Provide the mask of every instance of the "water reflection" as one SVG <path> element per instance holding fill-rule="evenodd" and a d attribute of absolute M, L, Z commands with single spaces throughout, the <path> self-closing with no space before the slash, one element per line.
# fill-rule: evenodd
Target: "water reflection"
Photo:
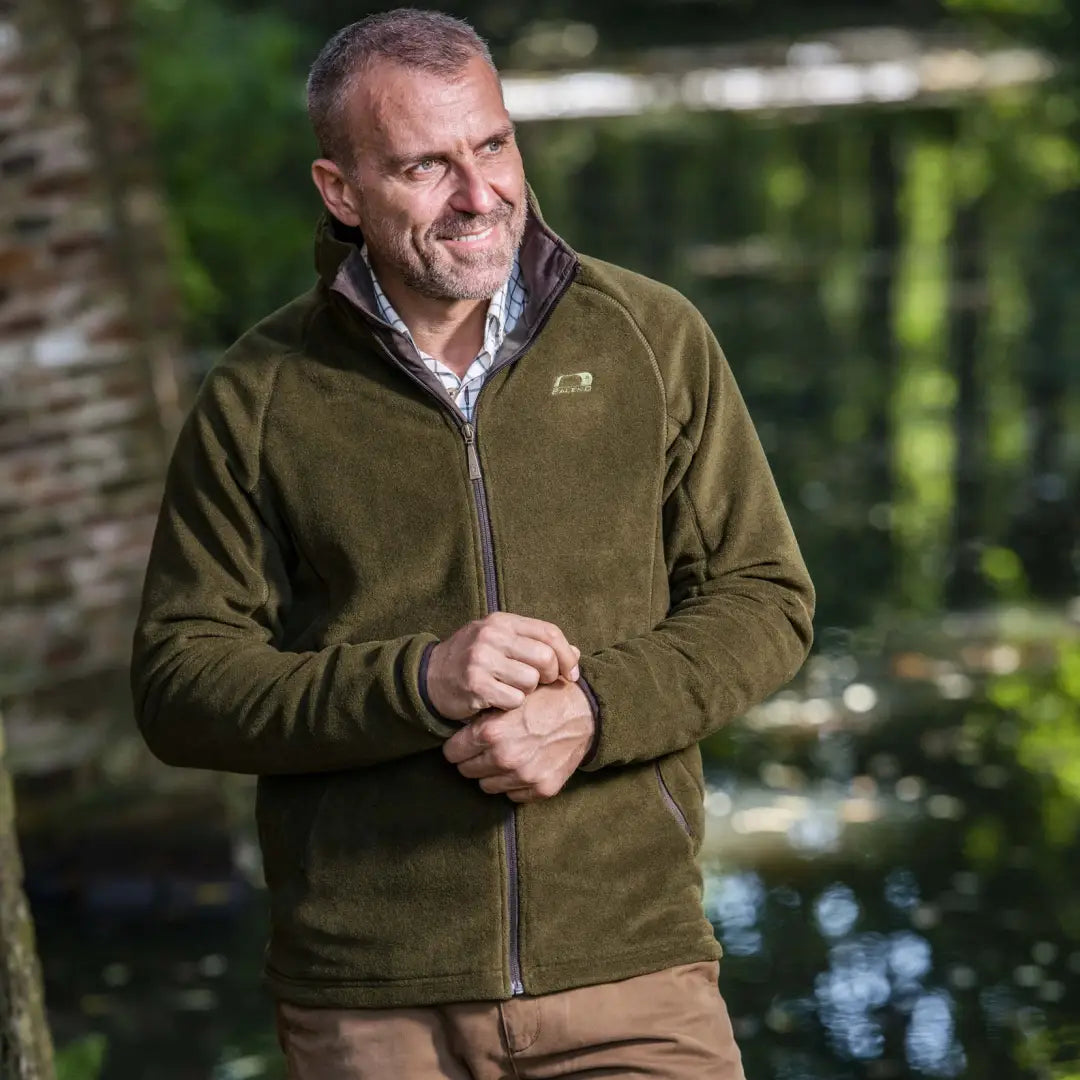
<path fill-rule="evenodd" d="M 707 878 L 705 889 L 705 908 L 707 916 L 717 926 L 725 952 L 735 956 L 746 956 L 758 953 L 762 946 L 762 936 L 758 926 L 760 910 L 765 897 L 765 888 L 757 874 L 749 872 Z"/>
<path fill-rule="evenodd" d="M 1020 670 L 1008 649 L 970 647 L 950 664 L 973 683 L 969 697 L 939 692 L 945 661 L 907 651 L 903 662 L 836 657 L 808 673 L 806 684 L 763 710 L 784 717 L 784 723 L 738 725 L 706 745 L 705 907 L 723 945 L 722 984 L 752 1080 L 897 1080 L 920 1077 L 1027 1080 L 1046 1075 L 1027 1067 L 1080 1012 L 1080 908 L 1075 897 L 1076 817 L 1067 815 L 1058 795 L 1018 763 L 1029 721 L 993 702 L 1001 679 L 1057 677 L 1025 673 L 1031 650 L 1023 651 Z M 257 988 L 263 940 L 262 896 L 246 908 L 225 888 L 212 894 L 224 902 L 203 921 L 165 924 L 153 910 L 142 924 L 127 892 L 96 887 L 84 897 L 82 923 L 43 918 L 40 935 L 59 1040 L 98 1030 L 110 1040 L 104 1080 L 134 1080 L 163 1046 L 176 1069 L 162 1067 L 154 1080 L 214 1080 L 280 1074 L 268 1003 Z M 830 711 L 828 724 L 807 723 L 807 699 Z M 102 904 L 112 897 L 115 909 L 105 925 Z"/>
<path fill-rule="evenodd" d="M 879 935 L 869 934 L 836 945 L 829 951 L 829 970 L 816 977 L 815 988 L 821 1021 L 842 1056 L 862 1059 L 879 1057 L 884 1045 L 884 1035 L 872 1012 L 883 1007 L 890 999 L 891 989 L 888 977 L 887 944 Z"/>
<path fill-rule="evenodd" d="M 969 640 L 948 655 L 908 650 L 856 658 L 834 655 L 813 666 L 802 684 L 711 745 L 708 854 L 710 914 L 726 947 L 722 984 L 742 1038 L 749 1076 L 874 1080 L 908 1077 L 1039 1078 L 1058 1074 L 1031 1071 L 1030 1064 L 1080 1010 L 1080 966 L 1073 866 L 1079 847 L 1076 815 L 1052 786 L 1020 767 L 1017 756 L 1045 718 L 1037 709 L 1028 720 L 1009 709 L 1013 701 L 1046 701 L 1029 683 L 1056 687 L 1058 717 L 1067 699 L 1049 653 L 1030 635 L 1023 647 L 973 639 L 968 625 L 952 629 Z M 998 679 L 1025 680 L 1001 689 Z"/>
<path fill-rule="evenodd" d="M 885 882 L 885 897 L 889 904 L 901 911 L 909 911 L 918 905 L 920 898 L 918 883 L 914 873 L 906 868 L 898 868 L 889 872 Z"/>
<path fill-rule="evenodd" d="M 926 936 L 910 930 L 854 933 L 863 911 L 855 891 L 845 882 L 832 882 L 815 896 L 811 905 L 814 925 L 827 944 L 826 969 L 815 977 L 813 998 L 775 998 L 765 1014 L 765 1027 L 772 1033 L 790 1036 L 820 1026 L 837 1058 L 864 1062 L 881 1059 L 886 1049 L 886 1027 L 904 1019 L 903 1050 L 908 1067 L 925 1076 L 955 1077 L 965 1069 L 966 1057 L 956 1035 L 955 1005 L 949 990 L 929 982 L 934 966 L 932 945 Z M 774 940 L 776 927 L 770 926 L 767 909 L 770 905 L 796 910 L 803 906 L 801 894 L 786 885 L 768 891 L 759 873 L 748 871 L 710 875 L 706 882 L 706 907 L 729 957 L 753 957 L 766 950 L 766 933 Z M 884 886 L 885 900 L 898 911 L 909 912 L 918 906 L 919 887 L 911 870 L 898 869 L 889 874 Z M 954 968 L 951 981 L 961 988 L 970 987 L 973 971 Z M 815 1075 L 790 1064 L 777 1075 L 804 1076 Z M 743 1019 L 741 1029 L 753 1039 L 758 1026 Z M 1049 948 L 1038 954 L 1051 960 Z"/>
<path fill-rule="evenodd" d="M 928 974 L 932 965 L 930 944 L 924 937 L 910 932 L 899 932 L 890 936 L 888 964 L 897 993 L 901 993 L 916 989 L 920 981 Z"/>
<path fill-rule="evenodd" d="M 905 1042 L 908 1062 L 917 1070 L 930 1076 L 952 1077 L 959 1075 L 966 1065 L 966 1059 L 962 1049 L 956 1041 L 952 998 L 944 991 L 934 991 L 920 996 L 914 1003 Z"/>
<path fill-rule="evenodd" d="M 844 936 L 851 930 L 859 916 L 859 905 L 852 890 L 848 886 L 838 883 L 830 886 L 814 903 L 814 913 L 819 931 L 828 938 L 835 938 Z"/>

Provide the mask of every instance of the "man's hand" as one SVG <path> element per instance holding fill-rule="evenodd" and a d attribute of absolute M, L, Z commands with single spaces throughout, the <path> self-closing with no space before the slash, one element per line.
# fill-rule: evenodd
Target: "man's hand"
<path fill-rule="evenodd" d="M 447 719 L 462 720 L 489 708 L 508 710 L 521 706 L 528 694 L 541 684 L 553 683 L 559 676 L 572 681 L 578 678 L 577 662 L 581 652 L 568 643 L 562 631 L 552 623 L 506 612 L 496 612 L 468 624 L 434 647 L 429 657 L 426 686 L 428 696 L 435 709 Z"/>
<path fill-rule="evenodd" d="M 562 681 L 553 685 L 539 687 L 526 698 L 522 706 L 508 711 L 491 710 L 481 714 L 443 744 L 443 752 L 448 761 L 456 765 L 463 776 L 479 780 L 481 789 L 488 793 L 504 793 L 514 802 L 529 802 L 551 797 L 559 792 L 585 756 L 594 735 L 595 723 L 588 699 L 576 683 Z"/>

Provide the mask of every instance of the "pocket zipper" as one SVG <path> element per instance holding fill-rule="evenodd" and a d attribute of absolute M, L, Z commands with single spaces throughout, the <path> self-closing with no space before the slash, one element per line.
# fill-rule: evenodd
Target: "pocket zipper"
<path fill-rule="evenodd" d="M 654 770 L 662 797 L 669 810 L 678 822 L 688 837 L 692 837 L 692 832 L 685 815 L 673 797 L 664 779 L 658 762 L 654 762 Z"/>

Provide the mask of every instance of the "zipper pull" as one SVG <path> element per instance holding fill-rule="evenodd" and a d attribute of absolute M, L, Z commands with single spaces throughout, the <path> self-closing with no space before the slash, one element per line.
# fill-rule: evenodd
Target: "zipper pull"
<path fill-rule="evenodd" d="M 462 430 L 465 440 L 468 465 L 470 479 L 474 481 L 482 479 L 482 475 L 478 456 L 475 445 L 475 429 L 471 423 L 466 423 Z"/>

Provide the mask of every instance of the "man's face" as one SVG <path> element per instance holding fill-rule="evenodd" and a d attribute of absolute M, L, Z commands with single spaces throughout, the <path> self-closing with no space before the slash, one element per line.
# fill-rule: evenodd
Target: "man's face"
<path fill-rule="evenodd" d="M 495 72 L 477 56 L 453 80 L 388 63 L 380 63 L 362 77 L 350 101 L 347 118 L 355 152 L 355 167 L 348 179 L 372 262 L 382 281 L 392 276 L 424 296 L 442 299 L 489 299 L 507 278 L 524 230 L 526 207 L 523 166 Z"/>

